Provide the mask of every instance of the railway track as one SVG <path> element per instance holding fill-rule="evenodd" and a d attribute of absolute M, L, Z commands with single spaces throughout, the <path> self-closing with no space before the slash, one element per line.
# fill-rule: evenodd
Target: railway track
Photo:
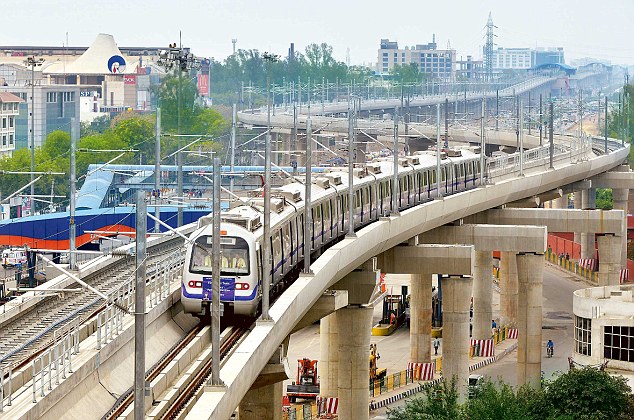
<path fill-rule="evenodd" d="M 50 345 L 58 334 L 62 334 L 71 325 L 80 325 L 95 316 L 105 308 L 105 302 L 87 290 L 77 293 L 71 293 L 63 299 L 53 296 L 42 299 L 34 307 L 17 318 L 7 323 L 0 331 L 0 367 L 9 367 L 16 369 L 27 363 Z M 81 279 L 102 292 L 107 293 L 115 289 L 127 278 L 134 274 L 134 258 L 130 256 L 118 256 L 112 263 Z M 148 247 L 147 267 L 165 259 L 182 245 L 182 239 L 174 238 Z M 82 287 L 75 283 L 68 288 Z M 154 274 L 148 272 L 148 279 Z"/>
<path fill-rule="evenodd" d="M 196 395 L 204 385 L 211 374 L 211 358 L 209 358 L 197 373 L 191 376 L 189 381 L 184 381 L 175 400 L 160 418 L 167 419 L 176 418 L 178 415 Z M 176 344 L 153 366 L 146 373 L 146 382 L 150 383 L 167 368 L 170 363 L 188 346 L 205 327 L 204 323 L 200 323 L 194 328 Z M 227 327 L 221 335 L 220 348 L 220 354 L 222 360 L 235 345 L 245 334 L 249 329 L 241 326 Z M 100 420 L 114 420 L 125 416 L 126 411 L 134 401 L 133 387 L 131 387 L 123 394 L 119 398 L 110 411 L 103 416 Z M 195 361 L 196 357 L 191 359 Z"/>
<path fill-rule="evenodd" d="M 179 416 L 191 403 L 196 401 L 202 392 L 204 386 L 208 381 L 211 375 L 212 360 L 210 358 L 197 373 L 191 376 L 190 380 L 180 388 L 176 399 L 162 415 L 158 418 L 171 420 L 179 418 Z M 231 327 L 233 330 L 221 338 L 220 351 L 221 362 L 232 349 L 249 330 L 249 328 L 237 327 Z"/>

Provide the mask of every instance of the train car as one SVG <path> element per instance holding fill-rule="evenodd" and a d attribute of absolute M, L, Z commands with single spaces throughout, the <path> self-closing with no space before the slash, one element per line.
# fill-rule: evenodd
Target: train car
<path fill-rule="evenodd" d="M 309 243 L 311 254 L 316 257 L 325 249 L 345 235 L 349 228 L 349 188 L 353 187 L 353 228 L 358 229 L 392 212 L 395 201 L 399 211 L 421 204 L 436 197 L 439 177 L 442 196 L 474 188 L 480 176 L 480 163 L 479 148 L 465 148 L 460 150 L 443 151 L 440 174 L 436 174 L 436 152 L 422 152 L 415 155 L 399 158 L 397 198 L 393 201 L 393 158 L 386 158 L 356 166 L 353 170 L 353 186 L 348 185 L 348 168 L 333 168 L 315 177 L 311 186 L 311 206 L 312 234 Z M 248 199 L 246 204 L 237 206 L 221 214 L 221 301 L 224 312 L 250 316 L 255 315 L 261 299 L 261 281 L 263 270 L 268 269 L 271 274 L 271 292 L 276 292 L 295 276 L 289 274 L 302 268 L 304 251 L 304 185 L 293 178 L 288 183 L 271 190 L 271 264 L 263 266 L 261 252 L 263 241 L 263 199 L 259 196 Z M 206 306 L 203 301 L 210 301 L 211 283 L 212 215 L 200 218 L 198 228 L 189 236 L 192 240 L 187 246 L 181 289 L 181 299 L 186 313 L 203 314 Z"/>

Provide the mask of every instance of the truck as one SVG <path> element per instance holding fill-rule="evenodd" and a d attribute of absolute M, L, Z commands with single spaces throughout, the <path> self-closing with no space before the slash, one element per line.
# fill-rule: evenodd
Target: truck
<path fill-rule="evenodd" d="M 298 359 L 297 378 L 292 384 L 287 386 L 287 394 L 290 402 L 295 402 L 298 398 L 311 399 L 315 399 L 319 394 L 320 386 L 317 371 L 317 360 L 311 360 L 307 358 Z"/>

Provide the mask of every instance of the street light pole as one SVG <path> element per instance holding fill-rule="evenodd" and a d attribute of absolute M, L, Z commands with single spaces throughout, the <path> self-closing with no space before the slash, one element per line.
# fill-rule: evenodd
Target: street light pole
<path fill-rule="evenodd" d="M 264 212 L 263 243 L 263 263 L 262 294 L 262 320 L 267 321 L 271 320 L 269 313 L 270 300 L 269 299 L 272 266 L 271 262 L 270 221 L 271 158 L 271 114 L 270 91 L 270 67 L 272 63 L 278 61 L 279 56 L 265 52 L 262 57 L 267 63 L 267 84 L 266 88 L 267 96 L 267 133 L 265 141 L 265 170 L 264 193 Z"/>
<path fill-rule="evenodd" d="M 192 69 L 200 69 L 201 65 L 200 61 L 195 58 L 194 55 L 181 46 L 177 48 L 175 43 L 169 45 L 169 49 L 160 51 L 159 56 L 158 65 L 170 70 L 174 67 L 178 74 L 177 107 L 177 134 L 181 135 L 181 119 L 182 71 L 188 71 Z M 183 196 L 183 167 L 181 150 L 181 143 L 180 136 L 178 136 L 178 151 L 176 155 L 177 171 L 177 194 L 180 200 Z M 183 226 L 183 208 L 179 206 L 177 212 L 177 223 L 178 227 Z"/>
<path fill-rule="evenodd" d="M 35 211 L 35 202 L 33 196 L 35 195 L 34 184 L 34 162 L 35 150 L 34 137 L 35 123 L 34 112 L 35 114 L 34 105 L 34 93 L 35 77 L 34 70 L 36 66 L 41 66 L 44 61 L 43 57 L 36 60 L 34 56 L 29 56 L 24 64 L 26 64 L 31 67 L 31 102 L 30 117 L 31 121 L 30 144 L 30 161 L 31 181 L 32 183 L 30 187 L 30 209 L 32 216 Z"/>

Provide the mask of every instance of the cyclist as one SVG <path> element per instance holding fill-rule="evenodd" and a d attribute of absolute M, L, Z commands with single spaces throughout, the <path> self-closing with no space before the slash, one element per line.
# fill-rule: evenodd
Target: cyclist
<path fill-rule="evenodd" d="M 549 357 L 552 357 L 554 353 L 554 345 L 553 341 L 549 339 L 546 345 L 547 352 L 547 356 Z"/>

